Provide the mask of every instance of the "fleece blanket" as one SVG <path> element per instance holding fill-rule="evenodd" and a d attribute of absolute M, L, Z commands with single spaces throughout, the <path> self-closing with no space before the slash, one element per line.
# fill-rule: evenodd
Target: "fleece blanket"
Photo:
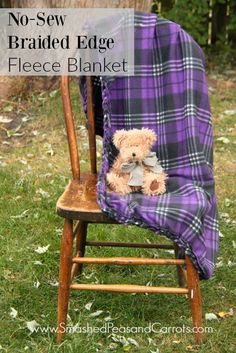
<path fill-rule="evenodd" d="M 177 24 L 152 14 L 135 13 L 135 75 L 127 77 L 92 77 L 94 91 L 93 95 L 96 120 L 96 132 L 103 137 L 103 152 L 101 169 L 98 176 L 97 193 L 98 202 L 103 212 L 121 223 L 135 225 L 152 230 L 154 233 L 164 235 L 178 244 L 182 252 L 190 256 L 202 279 L 210 279 L 214 270 L 218 248 L 218 232 L 217 209 L 213 171 L 213 139 L 211 115 L 205 71 L 205 62 L 203 52 L 196 42 Z M 159 196 L 147 196 L 137 192 L 124 196 L 109 191 L 106 185 L 106 175 L 118 152 L 111 141 L 115 130 L 138 128 L 152 128 L 159 138 L 152 150 L 156 152 L 162 166 L 168 175 L 167 192 Z M 86 113 L 86 89 L 85 80 L 82 76 L 80 83 L 83 105 Z"/>

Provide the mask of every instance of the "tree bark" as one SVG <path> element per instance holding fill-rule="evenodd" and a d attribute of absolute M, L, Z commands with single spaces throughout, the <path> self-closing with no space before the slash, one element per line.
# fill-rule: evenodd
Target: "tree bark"
<path fill-rule="evenodd" d="M 29 7 L 46 8 L 50 7 L 54 8 L 67 8 L 72 7 L 72 8 L 76 7 L 87 8 L 133 8 L 139 11 L 149 12 L 151 8 L 152 0 L 58 0 L 60 1 L 54 0 L 11 0 L 11 7 L 27 8 Z"/>
<path fill-rule="evenodd" d="M 146 12 L 150 12 L 152 3 L 152 0 L 8 0 L 4 2 L 5 6 L 10 3 L 11 8 L 80 8 L 133 8 L 136 10 Z M 7 99 L 14 95 L 31 90 L 42 90 L 49 89 L 57 84 L 58 78 L 54 77 L 39 77 L 35 76 L 31 77 L 14 77 L 0 77 L 0 100 Z"/>

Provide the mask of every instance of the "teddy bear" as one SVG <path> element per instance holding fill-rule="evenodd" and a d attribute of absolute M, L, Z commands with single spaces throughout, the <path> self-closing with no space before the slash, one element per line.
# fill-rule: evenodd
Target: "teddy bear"
<path fill-rule="evenodd" d="M 117 130 L 113 136 L 113 142 L 119 153 L 115 160 L 106 177 L 107 183 L 111 191 L 114 191 L 120 194 L 125 195 L 134 192 L 141 192 L 147 195 L 156 195 L 163 194 L 166 190 L 166 182 L 167 176 L 160 164 L 158 160 L 155 152 L 151 152 L 151 148 L 158 138 L 153 130 L 146 128 L 141 128 L 143 129 Z"/>

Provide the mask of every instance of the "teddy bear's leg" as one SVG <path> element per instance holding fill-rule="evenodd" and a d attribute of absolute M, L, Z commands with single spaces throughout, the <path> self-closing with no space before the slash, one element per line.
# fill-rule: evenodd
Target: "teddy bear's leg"
<path fill-rule="evenodd" d="M 158 195 L 163 193 L 167 190 L 166 189 L 165 183 L 166 177 L 165 173 L 157 174 L 150 172 L 146 172 L 144 178 L 144 184 L 142 188 L 143 193 L 149 195 Z"/>
<path fill-rule="evenodd" d="M 111 172 L 107 174 L 106 178 L 108 183 L 112 190 L 116 192 L 124 195 L 129 193 L 132 191 L 130 187 L 127 184 L 127 178 L 123 177 L 121 177 L 112 172 Z"/>

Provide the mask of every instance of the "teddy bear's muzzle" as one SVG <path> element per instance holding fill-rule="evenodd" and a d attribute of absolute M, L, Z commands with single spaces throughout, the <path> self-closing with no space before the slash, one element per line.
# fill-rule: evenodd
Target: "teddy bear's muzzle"
<path fill-rule="evenodd" d="M 150 167 L 148 168 L 154 173 L 158 174 L 163 172 L 163 170 L 157 159 L 155 152 L 150 152 L 146 158 L 142 161 L 138 163 L 133 160 L 125 163 L 122 163 L 121 168 L 122 172 L 131 174 L 128 183 L 129 186 L 142 186 L 144 181 L 144 166 Z"/>

